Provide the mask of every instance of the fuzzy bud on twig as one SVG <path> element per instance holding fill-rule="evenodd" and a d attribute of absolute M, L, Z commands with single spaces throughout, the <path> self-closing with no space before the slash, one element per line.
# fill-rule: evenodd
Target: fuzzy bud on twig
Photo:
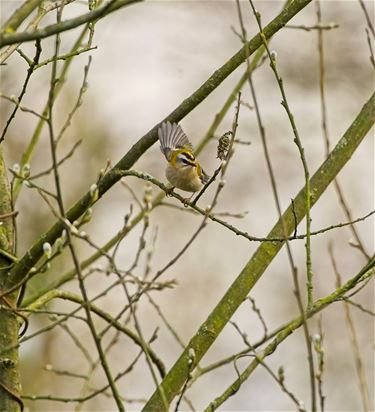
<path fill-rule="evenodd" d="M 75 235 L 78 235 L 78 231 L 76 227 L 67 219 L 64 219 L 64 221 L 65 225 L 69 228 L 70 232 Z"/>
<path fill-rule="evenodd" d="M 145 209 L 148 211 L 151 210 L 152 206 L 152 187 L 148 182 L 145 187 L 143 200 L 145 205 Z"/>
<path fill-rule="evenodd" d="M 57 252 L 61 252 L 63 250 L 64 240 L 63 241 L 62 237 L 58 237 L 60 238 L 57 238 L 54 244 L 54 246 Z"/>
<path fill-rule="evenodd" d="M 20 165 L 17 163 L 15 163 L 11 168 L 11 172 L 12 170 L 15 174 L 19 174 L 20 170 Z"/>
<path fill-rule="evenodd" d="M 92 216 L 92 208 L 88 208 L 84 214 L 81 219 L 80 224 L 88 223 L 91 220 Z"/>
<path fill-rule="evenodd" d="M 50 257 L 52 253 L 52 248 L 50 243 L 46 242 L 44 243 L 43 244 L 43 251 L 44 255 L 48 258 L 50 258 Z"/>
<path fill-rule="evenodd" d="M 30 166 L 29 164 L 25 164 L 22 169 L 22 175 L 24 178 L 28 178 L 30 175 Z"/>
<path fill-rule="evenodd" d="M 189 358 L 188 363 L 190 367 L 194 362 L 196 357 L 195 352 L 196 351 L 192 348 L 189 348 L 188 355 Z"/>
<path fill-rule="evenodd" d="M 90 188 L 90 195 L 93 203 L 97 201 L 99 197 L 99 192 L 97 184 L 92 184 Z"/>

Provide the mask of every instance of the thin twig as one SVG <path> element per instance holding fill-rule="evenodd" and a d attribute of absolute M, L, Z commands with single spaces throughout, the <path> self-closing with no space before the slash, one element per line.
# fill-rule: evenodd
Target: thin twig
<path fill-rule="evenodd" d="M 87 90 L 88 86 L 87 79 L 92 59 L 90 55 L 86 66 L 84 68 L 84 74 L 81 87 L 80 88 L 76 102 L 68 115 L 66 120 L 56 138 L 56 144 L 58 144 L 62 138 L 65 132 L 70 125 L 72 119 L 74 115 L 78 109 L 82 104 L 83 95 Z"/>
<path fill-rule="evenodd" d="M 296 330 L 303 325 L 305 319 L 313 316 L 328 306 L 334 303 L 345 295 L 346 292 L 353 288 L 361 282 L 370 277 L 374 276 L 375 272 L 375 258 L 374 260 L 362 268 L 359 273 L 329 295 L 314 302 L 311 309 L 306 309 L 304 316 L 299 316 L 288 323 L 266 347 L 247 367 L 233 383 L 220 395 L 211 402 L 204 410 L 204 412 L 212 412 L 220 406 L 237 391 L 243 382 L 248 379 L 260 363 L 259 360 L 262 360 L 273 353 L 282 342 Z"/>
<path fill-rule="evenodd" d="M 289 106 L 284 89 L 283 82 L 277 70 L 275 57 L 271 53 L 268 47 L 266 39 L 263 33 L 260 14 L 254 7 L 252 0 L 249 0 L 254 15 L 257 22 L 262 40 L 270 61 L 270 66 L 274 74 L 279 87 L 282 98 L 282 105 L 286 110 L 294 135 L 294 141 L 298 148 L 305 176 L 305 182 L 306 230 L 306 243 L 305 241 L 306 253 L 307 287 L 308 305 L 310 309 L 313 301 L 312 268 L 310 241 L 311 232 L 310 205 L 311 201 L 310 196 L 310 176 L 303 148 L 294 119 Z M 256 109 L 257 118 L 268 168 L 270 176 L 272 188 L 279 217 L 281 221 L 283 232 L 286 239 L 288 234 L 285 223 L 282 216 L 282 212 L 275 179 L 270 158 L 268 152 L 264 127 L 262 123 L 254 88 L 251 77 L 250 76 L 249 81 Z M 308 363 L 309 367 L 312 411 L 316 412 L 316 392 L 315 381 L 314 362 L 310 337 L 309 329 L 306 321 L 303 321 L 303 328 L 308 357 Z M 285 240 L 288 257 L 291 268 L 295 290 L 295 294 L 300 313 L 303 318 L 304 311 L 297 270 L 293 257 L 289 242 Z M 238 2 L 239 15 L 241 16 L 240 7 Z M 244 41 L 246 34 L 243 28 Z M 243 27 L 242 18 L 239 19 Z"/>
<path fill-rule="evenodd" d="M 263 338 L 266 338 L 268 335 L 268 330 L 267 325 L 264 319 L 260 310 L 257 306 L 255 300 L 250 296 L 249 295 L 247 299 L 250 301 L 252 308 L 252 309 L 257 316 L 261 323 L 263 328 Z"/>
<path fill-rule="evenodd" d="M 370 400 L 367 380 L 365 371 L 364 366 L 364 361 L 362 357 L 361 349 L 359 344 L 354 322 L 351 313 L 350 308 L 348 303 L 344 300 L 344 305 L 345 319 L 346 323 L 350 336 L 350 340 L 352 348 L 353 355 L 355 363 L 355 368 L 358 376 L 358 380 L 362 403 L 363 409 L 364 412 L 370 412 Z M 330 244 L 328 249 L 334 271 L 336 278 L 336 285 L 338 288 L 342 286 L 342 280 L 337 264 L 335 257 L 334 257 L 332 244 Z"/>
<path fill-rule="evenodd" d="M 373 37 L 375 38 L 375 30 L 370 17 L 363 0 L 359 0 L 359 3 L 363 11 L 367 24 L 368 27 L 371 32 Z"/>
<path fill-rule="evenodd" d="M 45 121 L 47 118 L 43 115 L 32 109 L 23 105 L 21 105 L 17 97 L 13 96 L 8 96 L 0 92 L 0 97 L 13 103 L 17 109 L 19 108 L 20 110 L 24 112 L 33 114 L 41 120 Z M 5 139 L 5 134 L 4 137 Z"/>
<path fill-rule="evenodd" d="M 375 311 L 370 310 L 364 307 L 360 304 L 351 300 L 350 298 L 345 298 L 344 300 L 351 305 L 355 307 L 364 313 L 366 313 L 374 317 L 375 317 Z"/>
<path fill-rule="evenodd" d="M 368 28 L 365 29 L 366 33 L 366 36 L 369 49 L 370 53 L 370 54 L 369 58 L 373 68 L 375 69 L 375 58 L 373 48 L 372 41 L 370 37 L 370 32 Z"/>
<path fill-rule="evenodd" d="M 103 350 L 102 345 L 97 335 L 91 312 L 89 306 L 89 301 L 82 274 L 79 260 L 72 242 L 71 228 L 66 226 L 67 239 L 68 245 L 73 262 L 76 269 L 81 293 L 84 301 L 84 308 L 87 318 L 87 322 L 100 358 L 102 367 L 109 383 L 113 396 L 119 411 L 125 411 L 120 395 L 113 379 L 112 374 Z M 50 145 L 51 154 L 53 166 L 53 173 L 57 197 L 57 201 L 62 219 L 65 219 L 65 209 L 63 201 L 62 191 L 57 162 L 57 158 L 56 141 L 54 132 L 53 111 L 55 99 L 54 91 L 56 84 L 57 60 L 54 60 L 52 64 L 50 87 L 48 102 L 48 118 L 47 123 L 49 131 Z M 55 57 L 59 55 L 60 39 L 59 32 L 57 32 L 55 40 Z M 61 18 L 64 5 L 64 2 L 57 12 L 57 26 L 61 22 Z"/>
<path fill-rule="evenodd" d="M 313 342 L 314 348 L 318 358 L 318 370 L 316 374 L 316 378 L 318 383 L 318 391 L 320 407 L 320 412 L 324 412 L 325 406 L 325 397 L 323 393 L 323 375 L 325 368 L 325 355 L 323 347 L 323 343 L 324 335 L 323 337 L 322 319 L 321 315 L 318 320 L 319 334 L 313 336 Z"/>
<path fill-rule="evenodd" d="M 231 323 L 235 328 L 242 338 L 244 342 L 249 348 L 252 353 L 240 356 L 234 360 L 234 365 L 239 379 L 241 375 L 236 365 L 236 361 L 241 358 L 250 356 L 255 358 L 266 370 L 270 375 L 278 384 L 283 392 L 287 394 L 287 395 L 293 402 L 297 407 L 299 412 L 306 412 L 304 408 L 301 408 L 301 403 L 293 393 L 286 388 L 285 383 L 285 379 L 284 374 L 281 374 L 281 377 L 276 375 L 272 370 L 256 352 L 249 341 L 246 334 L 243 332 L 241 330 L 236 323 L 232 322 Z"/>
<path fill-rule="evenodd" d="M 330 30 L 335 29 L 340 27 L 339 24 L 331 22 L 333 23 L 331 23 L 326 24 L 320 23 L 314 26 L 296 25 L 286 25 L 285 28 L 294 29 L 298 29 L 306 31 L 309 31 L 316 30 L 320 32 L 326 30 Z"/>
<path fill-rule="evenodd" d="M 177 342 L 183 350 L 186 346 L 182 339 L 178 334 L 175 329 L 170 323 L 159 307 L 149 293 L 145 293 L 150 303 L 155 309 L 161 319 L 165 325 Z"/>
<path fill-rule="evenodd" d="M 93 46 L 91 47 L 87 46 L 82 48 L 75 51 L 70 52 L 63 55 L 59 55 L 56 59 L 57 60 L 66 60 L 84 53 L 97 49 L 97 46 Z M 36 65 L 36 69 L 44 66 L 54 61 L 54 58 L 50 58 L 41 62 Z"/>
<path fill-rule="evenodd" d="M 0 137 L 0 145 L 4 139 L 11 122 L 14 118 L 24 96 L 26 92 L 28 84 L 32 74 L 34 71 L 39 61 L 42 49 L 41 48 L 40 40 L 37 40 L 35 44 L 36 50 L 35 55 L 27 71 L 27 74 L 21 91 L 17 99 L 17 103 L 6 123 L 6 124 Z"/>
<path fill-rule="evenodd" d="M 62 316 L 62 318 L 45 327 L 42 331 L 50 330 L 57 325 L 69 319 L 85 306 L 83 299 L 79 296 L 70 292 L 59 290 L 52 290 L 28 307 L 26 308 L 22 308 L 22 311 L 35 311 L 35 309 L 48 303 L 53 299 L 57 298 L 73 302 L 79 305 L 78 307 L 72 311 Z M 98 316 L 109 324 L 114 328 L 128 336 L 136 345 L 142 347 L 138 336 L 128 328 L 124 326 L 119 322 L 115 320 L 112 316 L 92 303 L 105 295 L 115 286 L 119 285 L 120 281 L 116 281 L 113 286 L 104 290 L 99 294 L 90 299 L 89 304 L 89 309 Z M 154 351 L 149 346 L 148 351 L 161 376 L 165 376 L 165 367 Z M 41 333 L 37 331 L 25 337 L 19 342 L 21 343 L 27 341 Z"/>
<path fill-rule="evenodd" d="M 82 141 L 83 140 L 77 140 L 79 141 L 75 142 L 73 146 L 66 155 L 64 155 L 61 159 L 57 161 L 57 165 L 58 167 L 62 165 L 63 163 L 73 156 L 77 148 L 81 145 Z M 53 170 L 53 166 L 50 166 L 49 168 L 38 173 L 30 176 L 24 181 L 28 181 L 40 178 L 41 177 L 50 174 Z M 22 176 L 16 176 L 21 179 L 22 179 Z"/>
<path fill-rule="evenodd" d="M 330 141 L 328 127 L 328 117 L 326 105 L 325 84 L 325 65 L 324 44 L 323 31 L 318 31 L 318 44 L 319 66 L 319 84 L 321 107 L 322 130 L 326 151 L 326 156 L 328 156 L 330 151 Z M 333 183 L 342 208 L 349 222 L 353 220 L 351 212 L 343 193 L 341 186 L 337 178 L 335 178 Z M 350 229 L 358 245 L 358 248 L 368 261 L 370 257 L 366 251 L 364 246 L 354 225 L 350 225 Z M 316 1 L 316 7 L 317 21 L 320 25 L 322 18 L 321 8 L 319 1 Z"/>

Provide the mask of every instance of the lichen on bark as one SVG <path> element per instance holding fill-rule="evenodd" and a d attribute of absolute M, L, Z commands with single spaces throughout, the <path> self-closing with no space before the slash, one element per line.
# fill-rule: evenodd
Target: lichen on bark
<path fill-rule="evenodd" d="M 18 349 L 18 336 L 19 324 L 17 316 L 13 311 L 9 310 L 9 306 L 15 307 L 17 293 L 6 295 L 6 301 L 4 298 L 0 299 L 0 339 L 0 411 L 15 412 L 20 410 L 20 403 L 19 399 L 20 389 L 19 360 Z M 12 200 L 5 162 L 4 161 L 2 148 L 0 145 L 0 249 L 7 253 L 12 255 L 14 252 L 14 235 L 15 230 L 12 214 Z M 0 255 L 0 293 L 6 290 L 8 281 L 9 267 L 11 263 L 5 256 Z"/>

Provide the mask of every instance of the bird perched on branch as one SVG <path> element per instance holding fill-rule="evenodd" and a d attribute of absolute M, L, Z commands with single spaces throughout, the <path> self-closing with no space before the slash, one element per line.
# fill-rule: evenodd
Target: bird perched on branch
<path fill-rule="evenodd" d="M 193 147 L 180 126 L 176 123 L 164 122 L 158 130 L 158 135 L 160 143 L 160 148 L 167 160 L 168 164 L 166 170 L 166 177 L 173 187 L 189 192 L 198 192 L 210 178 L 204 171 L 196 159 L 193 153 Z"/>

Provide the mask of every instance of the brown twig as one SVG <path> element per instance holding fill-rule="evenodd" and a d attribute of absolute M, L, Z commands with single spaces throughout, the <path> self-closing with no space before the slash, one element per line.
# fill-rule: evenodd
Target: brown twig
<path fill-rule="evenodd" d="M 40 56 L 42 51 L 41 46 L 40 39 L 35 42 L 36 51 L 33 59 L 30 63 L 24 83 L 21 91 L 17 99 L 17 103 L 6 123 L 6 124 L 0 137 L 0 145 L 4 139 L 8 129 L 10 125 L 16 114 L 22 100 L 26 92 L 28 83 L 29 83 L 31 76 L 35 69 L 39 61 Z"/>
<path fill-rule="evenodd" d="M 370 412 L 370 401 L 368 387 L 364 365 L 365 364 L 362 358 L 361 348 L 359 344 L 354 322 L 353 321 L 349 305 L 345 300 L 344 305 L 345 319 L 350 336 L 351 345 L 355 363 L 355 368 L 357 372 L 359 383 L 359 387 L 361 395 L 363 410 L 365 412 Z M 342 286 L 342 279 L 333 253 L 333 249 L 332 244 L 330 244 L 328 249 L 334 271 L 336 278 L 336 285 L 338 288 Z"/>
<path fill-rule="evenodd" d="M 323 32 L 318 30 L 318 44 L 319 66 L 319 85 L 321 105 L 321 110 L 322 128 L 326 151 L 326 156 L 328 156 L 330 151 L 330 141 L 328 127 L 328 118 L 326 105 L 325 86 L 325 68 L 324 45 Z M 345 198 L 340 184 L 339 183 L 336 177 L 333 182 L 338 198 L 345 214 L 349 222 L 353 220 L 352 214 Z M 358 248 L 368 261 L 370 257 L 366 251 L 364 246 L 354 225 L 350 225 L 350 229 L 359 247 Z M 320 25 L 322 17 L 320 4 L 317 0 L 316 5 L 317 21 Z"/>
<path fill-rule="evenodd" d="M 270 178 L 273 195 L 278 215 L 281 221 L 284 237 L 288 239 L 288 234 L 285 223 L 282 217 L 282 211 L 275 177 L 271 160 L 268 149 L 265 128 L 263 124 L 255 90 L 251 75 L 249 75 L 249 82 L 251 93 L 253 100 L 264 153 Z M 284 104 L 283 105 L 286 110 L 291 123 L 295 138 L 294 140 L 298 147 L 304 170 L 307 196 L 310 198 L 309 181 L 309 175 L 302 145 L 300 141 L 296 127 L 287 102 L 283 86 L 282 80 L 277 71 L 275 61 L 268 48 L 264 38 L 264 46 L 269 57 L 271 67 L 274 73 L 280 89 Z M 308 361 L 310 377 L 310 383 L 312 402 L 312 410 L 316 411 L 315 402 L 316 394 L 314 373 L 314 362 L 312 354 L 312 346 L 307 321 L 303 321 L 303 327 L 304 335 L 308 357 Z M 312 278 L 310 248 L 310 217 L 309 213 L 310 205 L 310 199 L 306 200 L 306 260 L 308 283 L 308 305 L 312 305 Z M 285 240 L 286 248 L 294 285 L 294 291 L 301 316 L 304 317 L 304 310 L 299 281 L 297 268 L 293 256 L 291 247 L 289 241 Z M 244 26 L 239 0 L 237 0 L 237 7 L 242 33 L 242 40 L 246 45 L 246 32 Z M 259 12 L 256 11 L 252 1 L 250 0 L 250 4 L 257 22 L 262 37 L 262 27 Z M 292 201 L 292 210 L 295 219 L 294 203 Z M 295 223 L 295 229 L 298 224 Z"/>

